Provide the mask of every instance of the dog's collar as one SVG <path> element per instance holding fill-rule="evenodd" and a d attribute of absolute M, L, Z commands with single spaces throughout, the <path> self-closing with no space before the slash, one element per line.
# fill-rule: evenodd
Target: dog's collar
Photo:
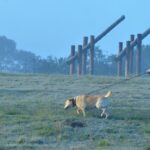
<path fill-rule="evenodd" d="M 75 96 L 72 100 L 72 106 L 75 107 L 76 105 L 76 98 Z"/>

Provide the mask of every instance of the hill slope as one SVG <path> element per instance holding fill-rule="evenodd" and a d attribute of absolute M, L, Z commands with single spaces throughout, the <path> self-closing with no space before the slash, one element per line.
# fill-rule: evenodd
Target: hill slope
<path fill-rule="evenodd" d="M 55 75 L 22 74 L 0 74 L 0 149 L 12 149 L 16 150 L 29 149 L 27 150 L 34 149 L 40 150 L 45 149 L 57 149 L 66 150 L 91 149 L 118 150 L 135 149 L 140 150 L 146 148 L 150 148 L 150 92 L 150 78 L 138 78 L 121 85 L 117 85 L 112 88 L 105 90 L 101 90 L 102 87 L 119 81 L 120 79 L 109 77 L 95 77 L 88 76 L 79 78 L 75 77 Z M 96 110 L 87 111 L 87 117 L 83 119 L 82 115 L 77 116 L 75 108 L 65 111 L 63 108 L 63 103 L 66 98 L 86 93 L 99 88 L 99 92 L 94 94 L 102 94 L 109 90 L 113 90 L 113 96 L 111 99 L 111 117 L 107 120 L 99 117 L 100 113 Z"/>

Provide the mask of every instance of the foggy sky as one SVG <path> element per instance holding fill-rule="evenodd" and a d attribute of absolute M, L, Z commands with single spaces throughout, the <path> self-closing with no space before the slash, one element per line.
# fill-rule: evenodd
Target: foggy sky
<path fill-rule="evenodd" d="M 100 33 L 105 29 L 118 18 L 122 15 L 126 15 L 126 19 L 103 39 L 96 45 L 103 49 L 105 54 L 116 53 L 117 51 L 119 41 L 123 41 L 124 43 L 130 38 L 130 34 L 134 34 L 141 33 L 150 27 L 150 17 L 149 12 L 150 0 L 0 0 L 0 36 L 5 36 L 16 41 L 17 45 L 17 48 L 34 52 L 34 53 L 43 57 L 46 57 L 50 55 L 58 57 L 62 56 L 64 57 L 69 55 L 70 49 L 70 44 L 82 44 L 83 36 L 90 36 L 91 34 L 96 36 Z M 143 41 L 144 44 L 150 44 L 150 36 Z"/>

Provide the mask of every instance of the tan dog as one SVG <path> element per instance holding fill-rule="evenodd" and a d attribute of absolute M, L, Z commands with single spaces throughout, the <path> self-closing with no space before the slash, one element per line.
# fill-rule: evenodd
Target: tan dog
<path fill-rule="evenodd" d="M 79 96 L 69 99 L 66 100 L 65 103 L 64 109 L 66 109 L 70 107 L 75 107 L 76 105 L 77 109 L 77 114 L 79 114 L 81 110 L 81 113 L 82 111 L 84 117 L 86 116 L 85 111 L 86 108 L 92 108 L 96 107 L 98 109 L 102 109 L 101 117 L 103 117 L 104 114 L 106 119 L 107 118 L 108 118 L 109 115 L 108 110 L 109 100 L 108 102 L 108 97 L 112 96 L 112 92 L 110 91 L 108 91 L 107 94 L 106 94 L 103 96 L 91 96 L 83 95 Z"/>

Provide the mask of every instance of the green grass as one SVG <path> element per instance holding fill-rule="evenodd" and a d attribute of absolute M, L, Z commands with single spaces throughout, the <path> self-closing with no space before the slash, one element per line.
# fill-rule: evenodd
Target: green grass
<path fill-rule="evenodd" d="M 109 141 L 110 140 L 104 139 L 100 140 L 99 143 L 98 141 L 96 146 L 100 148 L 101 147 L 106 147 L 111 145 Z"/>
<path fill-rule="evenodd" d="M 145 133 L 149 133 L 150 135 L 150 124 L 146 124 L 143 128 L 143 130 Z"/>
<path fill-rule="evenodd" d="M 25 150 L 23 149 L 39 150 L 43 149 L 80 150 L 94 149 L 109 150 L 136 150 L 149 149 L 150 137 L 150 91 L 150 78 L 138 78 L 123 84 L 117 85 L 111 88 L 102 90 L 103 87 L 111 83 L 119 82 L 120 78 L 110 77 L 87 76 L 78 78 L 76 77 L 56 75 L 32 74 L 7 74 L 1 73 L 0 76 L 0 149 Z M 109 90 L 113 90 L 113 95 L 110 100 L 111 108 L 110 106 L 111 117 L 107 120 L 100 118 L 100 112 L 97 110 L 93 110 L 86 112 L 87 116 L 83 118 L 82 114 L 78 115 L 77 116 L 75 108 L 65 110 L 63 109 L 64 101 L 67 98 L 82 94 L 84 94 L 97 89 L 100 91 L 92 94 L 104 94 Z M 81 125 L 81 127 L 75 125 L 77 124 Z"/>
<path fill-rule="evenodd" d="M 150 145 L 149 145 L 145 147 L 145 150 L 150 150 Z"/>

